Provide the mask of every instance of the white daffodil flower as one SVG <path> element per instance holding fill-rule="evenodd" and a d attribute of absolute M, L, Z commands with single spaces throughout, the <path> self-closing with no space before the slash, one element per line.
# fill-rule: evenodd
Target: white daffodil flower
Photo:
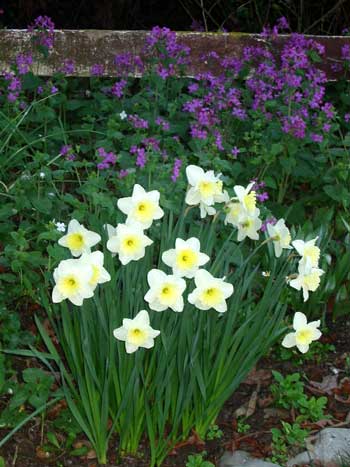
<path fill-rule="evenodd" d="M 250 215 L 247 213 L 242 214 L 239 219 L 238 226 L 238 230 L 237 241 L 243 241 L 247 237 L 253 240 L 258 240 L 259 236 L 258 232 L 262 226 L 262 222 L 259 217 L 260 211 L 257 207 L 254 212 Z"/>
<path fill-rule="evenodd" d="M 196 287 L 193 292 L 188 295 L 188 302 L 194 305 L 201 310 L 208 310 L 212 308 L 221 313 L 227 311 L 227 306 L 226 299 L 232 295 L 234 290 L 233 285 L 224 281 L 224 279 L 214 278 L 208 271 L 201 269 L 195 273 L 194 279 Z"/>
<path fill-rule="evenodd" d="M 246 188 L 242 186 L 238 185 L 234 186 L 234 190 L 237 196 L 237 198 L 244 208 L 248 214 L 253 215 L 255 211 L 256 207 L 256 192 L 251 190 L 254 185 L 254 182 L 251 182 Z"/>
<path fill-rule="evenodd" d="M 156 189 L 147 193 L 141 185 L 134 184 L 132 196 L 119 199 L 117 203 L 119 209 L 128 216 L 126 222 L 127 225 L 138 225 L 144 229 L 149 228 L 154 220 L 160 219 L 164 215 L 164 211 L 160 208 L 159 203 L 160 193 Z"/>
<path fill-rule="evenodd" d="M 103 227 L 106 230 L 108 238 L 109 239 L 114 236 L 116 235 L 116 227 L 114 227 L 110 224 L 104 224 Z M 112 255 L 110 256 L 115 257 L 116 255 L 116 253 L 112 253 Z"/>
<path fill-rule="evenodd" d="M 234 201 L 236 202 L 230 202 L 227 207 L 228 209 L 224 223 L 227 224 L 227 223 L 231 224 L 236 227 L 238 227 L 240 218 L 245 215 L 245 210 L 243 204 L 238 201 Z"/>
<path fill-rule="evenodd" d="M 290 333 L 285 336 L 282 342 L 282 346 L 286 348 L 290 348 L 296 346 L 301 353 L 306 353 L 309 349 L 310 343 L 317 340 L 321 337 L 322 333 L 317 329 L 320 325 L 320 320 L 307 323 L 307 317 L 302 313 L 296 312 L 294 316 L 293 323 L 293 327 L 295 331 Z"/>
<path fill-rule="evenodd" d="M 72 256 L 77 257 L 84 253 L 90 253 L 92 247 L 98 243 L 101 239 L 100 235 L 94 232 L 88 230 L 76 220 L 74 219 L 69 222 L 67 231 L 66 235 L 65 235 L 58 240 L 58 244 L 65 247 L 69 248 Z"/>
<path fill-rule="evenodd" d="M 160 330 L 156 330 L 151 327 L 148 312 L 145 310 L 141 310 L 135 317 L 134 319 L 123 319 L 123 325 L 113 331 L 113 335 L 117 340 L 125 341 L 126 353 L 134 353 L 140 347 L 148 349 L 154 346 L 154 338 L 160 334 Z"/>
<path fill-rule="evenodd" d="M 174 311 L 178 312 L 182 312 L 184 307 L 183 293 L 186 287 L 186 283 L 184 279 L 174 275 L 168 275 L 162 271 L 157 269 L 153 269 L 148 272 L 147 278 L 150 288 L 143 299 L 148 302 L 151 309 L 159 312 L 170 308 Z"/>
<path fill-rule="evenodd" d="M 116 234 L 109 239 L 107 243 L 107 249 L 113 253 L 118 253 L 119 259 L 124 266 L 131 261 L 137 261 L 145 255 L 145 248 L 154 242 L 144 234 L 142 229 L 136 225 L 132 226 L 132 225 L 119 224 L 116 228 Z"/>
<path fill-rule="evenodd" d="M 325 273 L 322 269 L 314 268 L 309 258 L 303 257 L 299 262 L 298 272 L 299 272 L 298 276 L 294 279 L 290 280 L 289 285 L 297 290 L 301 290 L 302 288 L 304 302 L 308 300 L 309 296 L 309 291 L 315 291 L 318 287 L 320 283 L 320 276 Z"/>
<path fill-rule="evenodd" d="M 216 203 L 228 202 L 229 198 L 227 192 L 223 190 L 223 184 L 218 175 L 217 177 L 212 170 L 206 172 L 201 168 L 194 165 L 186 166 L 186 174 L 190 188 L 186 195 L 185 202 L 189 205 L 200 205 L 201 218 L 205 218 L 207 214 L 212 215 L 216 213 L 216 209 L 212 206 Z"/>
<path fill-rule="evenodd" d="M 299 255 L 303 257 L 304 258 L 309 258 L 313 267 L 317 267 L 320 256 L 320 251 L 319 247 L 316 246 L 315 243 L 317 241 L 318 237 L 315 238 L 306 242 L 302 240 L 296 240 L 292 242 L 293 247 L 295 248 Z"/>
<path fill-rule="evenodd" d="M 100 251 L 95 251 L 91 253 L 84 253 L 79 260 L 84 264 L 91 267 L 93 272 L 89 284 L 94 290 L 99 283 L 100 284 L 110 281 L 111 277 L 107 270 L 103 267 L 104 257 L 103 253 Z"/>
<path fill-rule="evenodd" d="M 187 241 L 177 237 L 175 244 L 175 249 L 171 249 L 162 253 L 162 260 L 165 264 L 173 269 L 173 274 L 182 277 L 193 278 L 198 269 L 210 260 L 209 256 L 200 252 L 200 242 L 196 237 L 191 237 Z"/>
<path fill-rule="evenodd" d="M 283 249 L 291 249 L 290 243 L 291 241 L 291 237 L 289 229 L 286 227 L 284 219 L 279 219 L 277 223 L 273 225 L 268 223 L 267 226 L 267 230 L 270 237 L 273 238 L 273 243 L 276 257 L 279 258 L 281 255 Z"/>
<path fill-rule="evenodd" d="M 93 276 L 93 269 L 89 265 L 82 263 L 80 259 L 68 259 L 60 262 L 58 266 L 54 271 L 53 275 L 55 282 L 55 286 L 52 293 L 52 300 L 54 303 L 58 303 L 66 299 L 70 300 L 74 305 L 81 306 L 85 298 L 91 298 L 94 293 L 90 282 Z"/>

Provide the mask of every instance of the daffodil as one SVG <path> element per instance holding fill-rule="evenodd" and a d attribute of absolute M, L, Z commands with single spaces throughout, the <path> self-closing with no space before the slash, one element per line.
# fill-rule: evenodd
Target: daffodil
<path fill-rule="evenodd" d="M 110 224 L 104 224 L 103 227 L 106 230 L 108 238 L 109 240 L 112 237 L 116 235 L 116 227 L 114 227 Z M 116 255 L 116 253 L 112 253 L 112 257 L 115 257 Z"/>
<path fill-rule="evenodd" d="M 148 302 L 151 309 L 157 311 L 163 311 L 169 308 L 177 312 L 182 312 L 184 307 L 183 293 L 186 287 L 186 283 L 184 279 L 174 275 L 168 275 L 162 271 L 157 269 L 153 269 L 148 272 L 147 278 L 150 288 L 143 299 Z"/>
<path fill-rule="evenodd" d="M 241 217 L 246 215 L 244 207 L 239 201 L 233 201 L 228 204 L 226 210 L 226 217 L 224 223 L 227 224 L 227 223 L 231 224 L 236 227 L 238 227 L 239 223 Z"/>
<path fill-rule="evenodd" d="M 142 229 L 135 225 L 118 224 L 116 228 L 116 234 L 110 238 L 107 243 L 107 249 L 113 253 L 117 253 L 122 264 L 125 265 L 131 261 L 137 261 L 145 255 L 145 248 L 154 242 L 144 234 Z"/>
<path fill-rule="evenodd" d="M 310 260 L 311 264 L 313 267 L 317 267 L 320 256 L 320 249 L 315 244 L 318 238 L 319 237 L 315 237 L 315 238 L 306 242 L 302 240 L 296 240 L 292 242 L 293 247 L 295 248 L 299 255 L 300 255 L 304 258 L 308 258 Z"/>
<path fill-rule="evenodd" d="M 85 253 L 90 253 L 92 247 L 98 243 L 101 239 L 100 235 L 92 231 L 88 230 L 76 220 L 72 219 L 69 223 L 66 235 L 65 235 L 58 240 L 58 244 L 65 247 L 69 248 L 71 252 L 72 256 L 77 257 Z"/>
<path fill-rule="evenodd" d="M 225 312 L 227 309 L 226 299 L 230 297 L 233 293 L 234 289 L 232 284 L 226 282 L 222 279 L 213 277 L 209 272 L 203 269 L 199 269 L 195 274 L 194 279 L 196 287 L 188 297 L 188 301 L 199 309 L 204 310 L 208 310 L 212 308 L 219 312 Z"/>
<path fill-rule="evenodd" d="M 154 339 L 160 334 L 160 330 L 156 330 L 151 327 L 148 312 L 145 310 L 141 310 L 135 317 L 134 319 L 129 319 L 127 318 L 123 319 L 123 325 L 113 331 L 113 335 L 117 340 L 125 341 L 126 353 L 134 353 L 140 347 L 148 349 L 154 346 Z"/>
<path fill-rule="evenodd" d="M 311 342 L 318 340 L 322 335 L 318 328 L 320 325 L 320 320 L 307 323 L 307 317 L 302 313 L 296 312 L 294 316 L 293 323 L 293 327 L 295 331 L 290 333 L 285 336 L 282 342 L 282 346 L 286 348 L 290 348 L 296 346 L 301 353 L 306 353 L 309 349 Z"/>
<path fill-rule="evenodd" d="M 66 299 L 70 300 L 74 304 L 78 306 L 82 305 L 84 299 L 92 297 L 94 293 L 91 283 L 93 275 L 93 270 L 91 266 L 84 263 L 79 259 L 68 259 L 60 262 L 58 266 L 54 271 L 53 276 L 55 281 L 55 285 L 52 294 L 52 300 L 54 303 L 58 303 Z"/>
<path fill-rule="evenodd" d="M 175 275 L 188 278 L 193 278 L 198 269 L 209 261 L 209 256 L 201 252 L 200 251 L 200 242 L 196 237 L 191 237 L 187 241 L 177 237 L 175 244 L 175 249 L 166 250 L 162 255 L 162 261 L 168 266 L 172 268 Z"/>
<path fill-rule="evenodd" d="M 291 241 L 291 237 L 289 229 L 286 227 L 284 219 L 279 219 L 277 223 L 273 225 L 268 223 L 267 226 L 267 230 L 269 235 L 273 240 L 274 248 L 276 257 L 279 258 L 281 255 L 283 249 L 291 249 L 290 243 Z"/>
<path fill-rule="evenodd" d="M 237 240 L 240 241 L 244 240 L 247 237 L 253 240 L 258 240 L 259 236 L 258 232 L 262 226 L 262 222 L 259 217 L 260 211 L 257 207 L 254 212 L 251 214 L 246 213 L 242 214 L 239 218 L 238 226 L 238 233 Z"/>
<path fill-rule="evenodd" d="M 238 201 L 239 201 L 248 214 L 252 215 L 255 213 L 256 205 L 256 192 L 252 190 L 251 192 L 251 190 L 254 185 L 254 182 L 251 182 L 246 188 L 242 186 L 238 185 L 234 186 L 234 190 L 237 196 Z"/>
<path fill-rule="evenodd" d="M 164 214 L 163 210 L 160 208 L 159 203 L 160 193 L 156 190 L 146 192 L 143 187 L 138 184 L 135 184 L 133 190 L 132 196 L 130 197 L 120 198 L 117 203 L 119 209 L 128 216 L 126 222 L 127 225 L 137 225 L 145 229 L 149 228 L 154 220 L 160 219 Z"/>
<path fill-rule="evenodd" d="M 212 170 L 206 172 L 201 168 L 195 165 L 191 165 L 186 167 L 186 173 L 190 188 L 187 192 L 185 202 L 189 205 L 200 205 L 201 218 L 205 218 L 207 214 L 212 215 L 216 213 L 216 209 L 212 206 L 216 203 L 227 202 L 229 198 L 227 192 L 223 190 L 223 184 L 218 175 L 217 177 Z"/>
<path fill-rule="evenodd" d="M 84 253 L 79 260 L 88 267 L 92 267 L 92 276 L 88 284 L 94 289 L 100 284 L 110 281 L 111 277 L 107 270 L 103 267 L 104 259 L 104 254 L 100 251 L 95 251 L 91 253 Z"/>
<path fill-rule="evenodd" d="M 302 288 L 304 302 L 308 300 L 309 296 L 309 291 L 315 291 L 318 287 L 320 283 L 320 276 L 325 272 L 321 269 L 313 267 L 311 262 L 309 258 L 304 257 L 299 261 L 299 265 L 298 270 L 299 273 L 295 279 L 290 280 L 289 285 L 297 290 L 301 290 Z"/>

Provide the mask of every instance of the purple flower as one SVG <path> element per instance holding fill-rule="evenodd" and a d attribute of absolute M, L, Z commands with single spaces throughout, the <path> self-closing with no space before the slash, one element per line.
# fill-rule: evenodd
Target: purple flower
<path fill-rule="evenodd" d="M 63 156 L 65 156 L 66 160 L 71 160 L 71 161 L 75 159 L 76 155 L 72 152 L 72 146 L 70 145 L 63 145 L 61 148 L 59 153 Z"/>
<path fill-rule="evenodd" d="M 137 153 L 136 166 L 143 168 L 146 164 L 146 156 L 145 149 L 143 148 L 139 148 L 137 149 Z"/>
<path fill-rule="evenodd" d="M 97 76 L 95 77 L 102 76 L 103 76 L 104 72 L 104 65 L 100 64 L 93 64 L 90 68 L 90 72 L 91 76 Z"/>
<path fill-rule="evenodd" d="M 312 133 L 311 132 L 310 137 L 313 142 L 320 143 L 322 143 L 323 139 L 323 136 L 318 134 Z"/>
<path fill-rule="evenodd" d="M 177 158 L 176 158 L 174 163 L 173 170 L 172 174 L 171 179 L 173 182 L 176 182 L 177 178 L 178 178 L 180 173 L 180 169 L 182 165 L 182 160 Z"/>
<path fill-rule="evenodd" d="M 100 170 L 108 169 L 113 166 L 116 162 L 117 160 L 117 156 L 112 152 L 106 152 L 106 150 L 102 147 L 101 147 L 97 149 L 98 155 L 98 156 L 102 158 L 103 160 L 97 164 L 97 168 Z"/>
<path fill-rule="evenodd" d="M 165 131 L 169 131 L 170 127 L 170 124 L 165 119 L 161 117 L 157 117 L 155 121 L 155 123 L 159 126 Z"/>
<path fill-rule="evenodd" d="M 54 94 L 58 92 L 58 88 L 56 86 L 52 86 L 51 89 L 51 94 Z"/>
<path fill-rule="evenodd" d="M 28 26 L 28 31 L 34 33 L 34 39 L 37 45 L 39 45 L 51 49 L 53 48 L 54 40 L 54 28 L 55 26 L 52 20 L 47 16 L 39 16 L 35 19 L 33 24 Z"/>
<path fill-rule="evenodd" d="M 71 75 L 74 73 L 75 69 L 75 64 L 73 60 L 69 59 L 65 59 L 63 62 L 63 64 L 59 71 L 67 75 Z"/>
<path fill-rule="evenodd" d="M 344 120 L 347 124 L 350 120 L 350 113 L 346 113 L 344 116 Z"/>
<path fill-rule="evenodd" d="M 262 203 L 270 198 L 269 197 L 269 196 L 267 192 L 262 192 L 264 193 L 258 194 L 256 196 L 258 201 Z"/>
<path fill-rule="evenodd" d="M 121 178 L 125 178 L 129 173 L 128 170 L 124 169 L 123 169 L 121 170 L 120 171 L 118 176 L 121 180 Z"/>
<path fill-rule="evenodd" d="M 137 115 L 136 114 L 134 115 L 130 115 L 129 114 L 128 119 L 132 124 L 135 129 L 148 129 L 149 125 L 148 121 L 141 118 Z"/>
<path fill-rule="evenodd" d="M 116 96 L 116 97 L 120 98 L 123 96 L 124 92 L 124 88 L 126 87 L 127 83 L 127 81 L 123 79 L 120 79 L 122 80 L 118 81 L 112 86 L 111 91 L 112 95 Z"/>
<path fill-rule="evenodd" d="M 44 91 L 42 86 L 38 86 L 37 88 L 37 92 L 39 95 L 43 93 L 43 91 Z"/>
<path fill-rule="evenodd" d="M 231 154 L 235 157 L 233 158 L 237 158 L 237 157 L 240 152 L 240 150 L 235 146 L 234 146 L 231 151 Z"/>
<path fill-rule="evenodd" d="M 18 54 L 16 58 L 16 63 L 18 71 L 18 74 L 22 75 L 28 73 L 29 69 L 33 62 L 33 58 L 31 54 Z"/>
<path fill-rule="evenodd" d="M 196 92 L 197 91 L 199 87 L 198 83 L 193 83 L 188 86 L 188 92 L 191 93 L 191 94 Z"/>

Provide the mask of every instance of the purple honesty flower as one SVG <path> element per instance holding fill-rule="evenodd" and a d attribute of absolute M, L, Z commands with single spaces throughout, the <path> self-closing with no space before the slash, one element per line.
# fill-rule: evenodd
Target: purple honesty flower
<path fill-rule="evenodd" d="M 146 164 L 146 156 L 145 149 L 143 148 L 139 148 L 137 149 L 137 153 L 136 166 L 143 168 Z"/>
<path fill-rule="evenodd" d="M 168 131 L 170 128 L 170 124 L 165 119 L 161 117 L 157 117 L 155 121 L 156 124 L 161 127 L 164 131 Z"/>
<path fill-rule="evenodd" d="M 91 76 L 97 76 L 95 77 L 102 76 L 103 76 L 104 72 L 104 65 L 100 64 L 93 64 L 90 68 L 90 72 Z"/>
<path fill-rule="evenodd" d="M 262 203 L 270 198 L 269 197 L 269 196 L 267 192 L 262 192 L 264 193 L 258 193 L 256 196 L 258 201 Z"/>
<path fill-rule="evenodd" d="M 41 85 L 37 87 L 37 92 L 39 95 L 43 93 L 43 91 L 44 91 L 42 86 Z"/>
<path fill-rule="evenodd" d="M 38 16 L 34 21 L 32 25 L 28 26 L 28 32 L 34 32 L 34 37 L 36 44 L 45 47 L 49 49 L 53 49 L 54 39 L 54 28 L 55 26 L 52 20 L 47 16 Z"/>
<path fill-rule="evenodd" d="M 129 174 L 128 170 L 124 169 L 120 170 L 118 177 L 120 178 L 124 178 Z"/>
<path fill-rule="evenodd" d="M 8 101 L 13 103 L 14 102 L 16 101 L 18 97 L 18 93 L 9 92 L 7 96 Z"/>
<path fill-rule="evenodd" d="M 150 138 L 144 138 L 142 141 L 142 143 L 147 149 L 150 148 L 155 151 L 160 151 L 160 147 L 159 142 L 156 138 L 152 137 L 148 137 Z"/>
<path fill-rule="evenodd" d="M 112 96 L 113 95 L 117 97 L 120 98 L 123 96 L 124 90 L 127 84 L 127 81 L 123 79 L 122 79 L 119 81 L 115 82 L 111 89 Z"/>
<path fill-rule="evenodd" d="M 54 94 L 58 92 L 58 88 L 56 86 L 52 86 L 51 89 L 51 94 Z"/>
<path fill-rule="evenodd" d="M 113 166 L 116 162 L 117 160 L 117 156 L 112 152 L 106 152 L 106 150 L 102 147 L 101 147 L 97 149 L 98 155 L 98 156 L 102 158 L 103 160 L 97 164 L 97 168 L 100 170 L 108 169 Z"/>
<path fill-rule="evenodd" d="M 66 160 L 74 160 L 76 156 L 72 151 L 72 146 L 70 145 L 63 145 L 60 150 L 60 155 L 65 156 Z"/>
<path fill-rule="evenodd" d="M 149 125 L 148 121 L 141 118 L 138 115 L 134 114 L 135 115 L 130 115 L 129 114 L 128 119 L 132 124 L 135 129 L 148 129 Z"/>
<path fill-rule="evenodd" d="M 18 71 L 18 74 L 22 75 L 28 73 L 29 69 L 33 62 L 33 58 L 31 54 L 18 54 L 16 57 L 16 63 Z"/>
<path fill-rule="evenodd" d="M 188 92 L 192 94 L 193 93 L 194 93 L 198 90 L 199 86 L 199 84 L 197 83 L 193 83 L 188 86 Z"/>
<path fill-rule="evenodd" d="M 233 158 L 237 158 L 237 157 L 240 152 L 240 150 L 235 146 L 234 146 L 231 151 L 231 154 L 235 157 Z"/>
<path fill-rule="evenodd" d="M 312 133 L 311 132 L 310 137 L 313 142 L 319 143 L 322 143 L 323 139 L 323 136 L 319 134 Z"/>
<path fill-rule="evenodd" d="M 180 173 L 180 169 L 182 165 L 182 160 L 177 158 L 176 158 L 174 163 L 173 170 L 172 174 L 171 179 L 173 182 L 176 182 L 177 178 L 178 178 Z"/>
<path fill-rule="evenodd" d="M 73 60 L 69 59 L 65 59 L 63 62 L 63 64 L 59 71 L 67 75 L 71 75 L 74 73 L 75 69 L 75 64 Z"/>
<path fill-rule="evenodd" d="M 350 120 L 350 113 L 346 113 L 344 116 L 344 120 L 347 124 Z"/>

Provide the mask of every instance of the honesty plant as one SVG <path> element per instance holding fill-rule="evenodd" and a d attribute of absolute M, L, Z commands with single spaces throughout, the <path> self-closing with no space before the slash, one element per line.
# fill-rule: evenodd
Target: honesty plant
<path fill-rule="evenodd" d="M 174 445 L 189 436 L 192 430 L 202 437 L 216 418 L 223 405 L 259 358 L 263 356 L 280 335 L 286 307 L 279 298 L 288 292 L 287 283 L 305 293 L 317 289 L 320 273 L 310 263 L 309 243 L 305 249 L 297 242 L 296 247 L 302 256 L 297 274 L 295 253 L 289 251 L 290 235 L 283 218 L 269 232 L 270 236 L 257 245 L 251 239 L 258 239 L 262 222 L 252 186 L 245 187 L 238 185 L 225 191 L 219 176 L 191 165 L 187 170 L 189 185 L 180 217 L 162 209 L 159 193 L 136 185 L 131 197 L 119 199 L 118 206 L 128 218 L 113 228 L 105 218 L 93 220 L 95 230 L 101 231 L 105 251 L 84 252 L 80 259 L 63 259 L 54 271 L 55 285 L 52 294 L 53 305 L 41 294 L 62 353 L 58 352 L 41 323 L 36 321 L 50 354 L 37 353 L 52 369 L 51 358 L 61 371 L 64 391 L 70 410 L 92 443 L 100 463 L 105 463 L 109 439 L 116 431 L 121 451 L 135 453 L 142 438 L 147 435 L 151 452 L 151 466 L 159 465 Z M 294 337 L 285 338 L 284 343 L 297 345 L 303 352 L 318 333 L 312 333 L 302 322 Z M 66 245 L 70 235 L 82 234 L 86 247 L 91 248 L 91 239 L 97 240 L 101 235 L 82 228 L 79 223 L 71 221 L 68 233 L 58 243 Z M 269 268 L 269 274 L 261 275 L 260 260 Z M 271 241 L 278 260 L 270 248 L 260 248 Z M 76 255 L 80 249 L 75 247 L 70 250 Z M 193 207 L 200 206 L 200 217 Z M 251 237 L 243 245 L 243 237 Z"/>

